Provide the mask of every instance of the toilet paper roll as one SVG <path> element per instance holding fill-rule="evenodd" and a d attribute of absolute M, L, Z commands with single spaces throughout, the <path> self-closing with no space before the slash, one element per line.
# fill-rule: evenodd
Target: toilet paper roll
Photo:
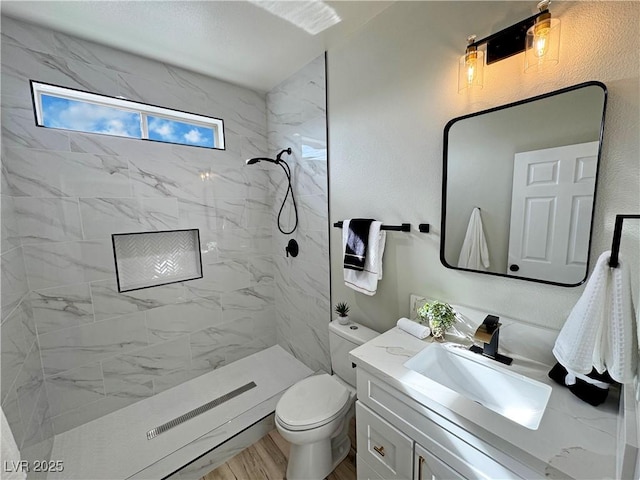
<path fill-rule="evenodd" d="M 409 319 L 402 317 L 397 322 L 397 326 L 404 331 L 418 338 L 423 339 L 427 337 L 431 334 L 430 328 L 428 326 L 420 324 Z"/>

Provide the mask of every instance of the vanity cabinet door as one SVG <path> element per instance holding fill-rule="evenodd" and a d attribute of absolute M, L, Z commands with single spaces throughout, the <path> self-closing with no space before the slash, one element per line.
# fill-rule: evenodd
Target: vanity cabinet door
<path fill-rule="evenodd" d="M 357 480 L 385 480 L 375 470 L 364 461 L 360 455 L 357 455 L 357 466 L 356 470 Z"/>
<path fill-rule="evenodd" d="M 428 451 L 416 443 L 415 445 L 414 466 L 415 475 L 414 480 L 466 480 L 458 472 L 437 458 Z"/>
<path fill-rule="evenodd" d="M 374 413 L 358 401 L 356 405 L 357 435 L 357 453 L 378 475 L 386 480 L 392 480 L 397 479 L 408 480 L 412 479 L 413 461 L 413 440 Z"/>

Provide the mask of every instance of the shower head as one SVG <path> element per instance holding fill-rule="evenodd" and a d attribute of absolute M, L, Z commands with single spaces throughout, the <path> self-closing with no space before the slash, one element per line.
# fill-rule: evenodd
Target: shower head
<path fill-rule="evenodd" d="M 279 163 L 277 161 L 269 158 L 257 157 L 255 158 L 247 159 L 246 162 L 247 165 L 251 165 L 261 162 L 259 161 L 263 161 L 270 162 L 275 164 Z"/>
<path fill-rule="evenodd" d="M 275 160 L 273 159 L 268 158 L 264 157 L 258 157 L 245 160 L 247 165 L 252 165 L 257 163 L 261 161 L 264 161 L 276 164 L 278 164 L 285 161 L 281 159 L 281 156 L 286 152 L 289 156 L 292 152 L 291 148 L 288 148 L 283 150 L 277 155 Z"/>

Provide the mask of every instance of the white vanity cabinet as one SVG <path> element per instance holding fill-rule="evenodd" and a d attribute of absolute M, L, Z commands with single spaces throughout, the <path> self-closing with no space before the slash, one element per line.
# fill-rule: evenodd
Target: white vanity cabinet
<path fill-rule="evenodd" d="M 358 459 L 363 461 L 383 478 L 387 480 L 411 480 L 412 474 L 413 440 L 401 432 L 358 401 L 356 405 L 356 422 Z"/>
<path fill-rule="evenodd" d="M 357 369 L 358 399 L 356 406 L 357 438 L 357 468 L 358 480 L 400 479 L 405 480 L 416 480 L 501 479 L 507 480 L 529 478 L 538 478 L 544 475 L 507 456 L 489 444 L 427 408 L 361 368 Z"/>
<path fill-rule="evenodd" d="M 403 480 L 460 480 L 464 478 L 454 470 L 436 457 L 430 452 L 358 402 L 356 406 L 358 450 L 357 466 L 358 480 L 398 479 Z"/>
<path fill-rule="evenodd" d="M 463 480 L 464 478 L 451 467 L 440 460 L 420 445 L 416 443 L 414 447 L 414 464 L 415 480 Z"/>

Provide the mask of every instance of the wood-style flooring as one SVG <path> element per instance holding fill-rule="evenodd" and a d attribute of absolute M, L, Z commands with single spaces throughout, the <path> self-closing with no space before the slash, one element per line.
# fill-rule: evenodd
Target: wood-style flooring
<path fill-rule="evenodd" d="M 281 437 L 277 430 L 273 430 L 257 442 L 247 448 L 224 464 L 204 476 L 199 480 L 280 480 L 285 479 L 287 463 L 289 452 L 289 443 Z M 327 480 L 356 480 L 355 434 L 354 421 L 351 430 L 352 447 L 348 455 L 327 478 Z"/>

